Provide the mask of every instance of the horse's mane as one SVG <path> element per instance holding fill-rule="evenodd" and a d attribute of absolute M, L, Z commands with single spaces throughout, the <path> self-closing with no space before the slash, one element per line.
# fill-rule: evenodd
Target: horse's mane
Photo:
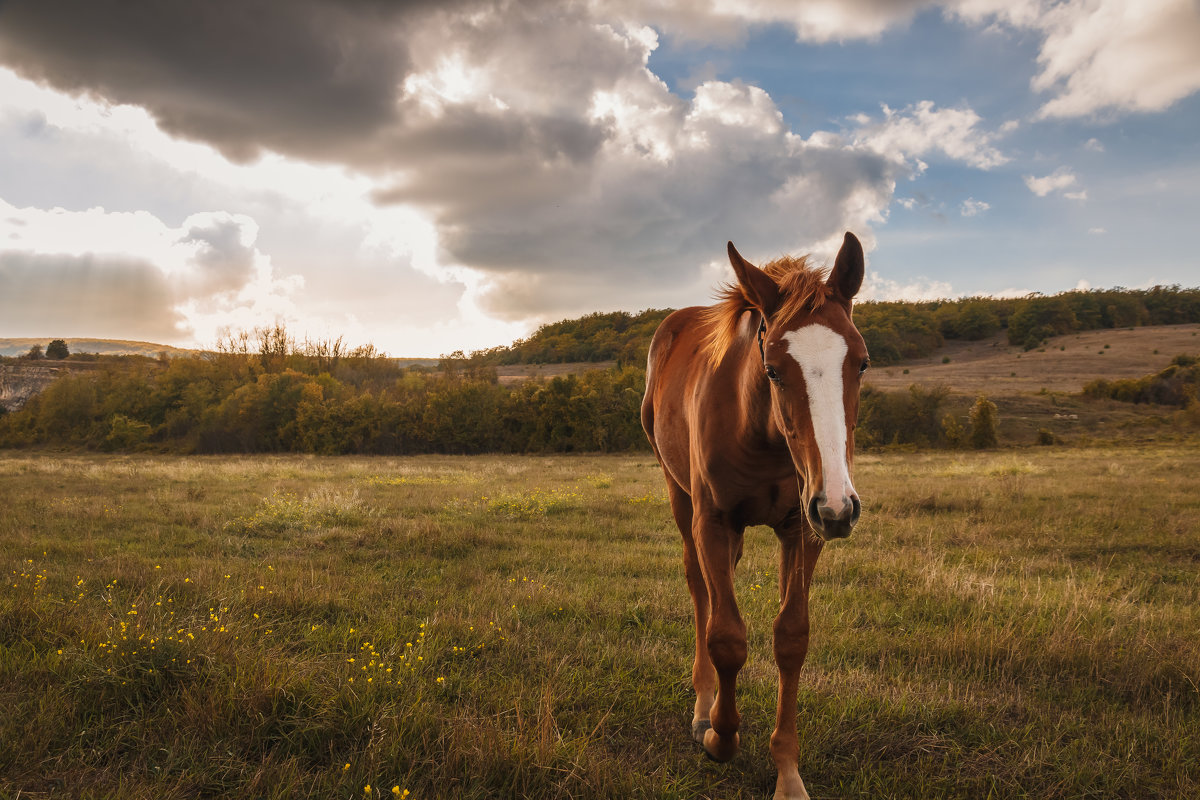
<path fill-rule="evenodd" d="M 789 319 L 803 312 L 819 310 L 831 293 L 824 271 L 811 267 L 806 256 L 797 257 L 783 256 L 760 267 L 780 288 L 780 304 L 774 315 L 782 319 Z M 700 316 L 700 325 L 707 330 L 704 335 L 704 348 L 713 366 L 719 364 L 736 337 L 741 317 L 745 311 L 755 309 L 738 283 L 726 283 L 720 287 L 716 295 L 717 303 L 702 310 Z"/>

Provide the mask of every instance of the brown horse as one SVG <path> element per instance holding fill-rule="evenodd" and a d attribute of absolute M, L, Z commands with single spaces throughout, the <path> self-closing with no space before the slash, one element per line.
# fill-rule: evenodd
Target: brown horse
<path fill-rule="evenodd" d="M 744 529 L 751 524 L 772 526 L 781 544 L 780 583 L 781 609 L 774 623 L 774 652 L 779 672 L 777 721 L 769 746 L 778 771 L 775 798 L 808 798 L 798 771 L 797 700 L 799 673 L 808 649 L 808 586 L 824 541 L 848 536 L 860 515 L 860 504 L 850 478 L 861 376 L 868 364 L 867 349 L 851 318 L 851 305 L 864 276 L 864 254 L 858 239 L 848 232 L 828 278 L 808 266 L 806 259 L 781 258 L 760 269 L 745 261 L 730 242 L 727 249 L 738 283 L 724 287 L 715 306 L 678 309 L 661 324 L 650 345 L 642 423 L 665 474 L 672 512 L 682 535 L 686 576 L 695 611 L 696 647 L 692 676 L 696 696 L 692 734 L 710 756 L 720 762 L 732 758 L 738 748 L 740 719 L 735 700 L 736 677 L 747 657 L 746 630 L 735 599 L 733 573 L 742 554 Z"/>

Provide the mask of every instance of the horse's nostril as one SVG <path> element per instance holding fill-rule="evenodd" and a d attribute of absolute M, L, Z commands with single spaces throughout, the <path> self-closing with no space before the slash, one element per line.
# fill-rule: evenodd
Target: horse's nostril
<path fill-rule="evenodd" d="M 859 498 L 855 495 L 851 495 L 852 511 L 850 520 L 852 524 L 856 523 L 860 516 L 861 512 L 861 504 Z"/>
<path fill-rule="evenodd" d="M 823 495 L 816 495 L 809 501 L 808 508 L 808 516 L 811 523 L 818 529 L 822 528 L 823 522 L 820 512 L 820 507 L 823 499 Z"/>

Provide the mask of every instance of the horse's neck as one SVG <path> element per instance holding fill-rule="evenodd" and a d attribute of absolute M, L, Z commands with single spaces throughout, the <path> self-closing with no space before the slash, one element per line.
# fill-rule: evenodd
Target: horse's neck
<path fill-rule="evenodd" d="M 764 371 L 756 344 L 752 343 L 730 376 L 737 399 L 738 415 L 738 426 L 737 435 L 743 448 L 760 451 L 765 455 L 778 451 L 782 455 L 787 455 L 786 442 L 773 417 L 769 383 L 765 378 Z"/>

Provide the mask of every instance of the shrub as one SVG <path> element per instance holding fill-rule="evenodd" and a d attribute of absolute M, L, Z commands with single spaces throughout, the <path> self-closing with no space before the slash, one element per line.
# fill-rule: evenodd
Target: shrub
<path fill-rule="evenodd" d="M 859 440 L 865 447 L 893 444 L 911 444 L 927 446 L 937 443 L 942 433 L 939 413 L 941 405 L 949 394 L 949 390 L 943 386 L 928 388 L 913 383 L 906 392 L 889 392 L 864 386 L 860 402 L 859 427 Z"/>
<path fill-rule="evenodd" d="M 134 449 L 148 441 L 152 432 L 151 426 L 147 423 L 132 419 L 122 414 L 114 414 L 111 419 L 110 428 L 102 443 L 102 450 L 127 450 Z"/>
<path fill-rule="evenodd" d="M 998 420 L 997 406 L 984 395 L 980 395 L 968 414 L 971 426 L 970 437 L 970 444 L 976 449 L 983 449 L 997 446 L 998 442 L 997 432 Z"/>
<path fill-rule="evenodd" d="M 942 421 L 942 435 L 948 445 L 953 448 L 961 447 L 965 443 L 967 431 L 957 417 L 952 414 L 947 414 Z"/>

